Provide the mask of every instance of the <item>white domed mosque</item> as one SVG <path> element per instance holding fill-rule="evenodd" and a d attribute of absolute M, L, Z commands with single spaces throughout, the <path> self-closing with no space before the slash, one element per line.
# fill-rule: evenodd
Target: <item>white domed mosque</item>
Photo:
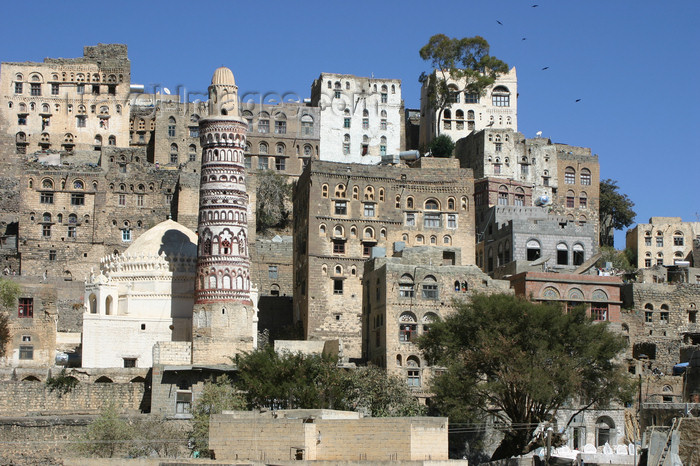
<path fill-rule="evenodd" d="M 252 213 L 246 188 L 244 161 L 247 125 L 240 115 L 237 89 L 231 69 L 222 66 L 215 71 L 209 90 L 209 115 L 199 121 L 202 154 L 198 234 L 171 220 L 164 221 L 144 233 L 122 254 L 104 257 L 99 275 L 92 274 L 86 281 L 83 326 L 83 367 L 105 368 L 128 367 L 154 367 L 153 379 L 154 387 L 170 384 L 170 373 L 182 374 L 196 367 L 217 365 L 217 370 L 227 370 L 234 355 L 255 349 L 257 342 L 257 291 L 251 282 L 247 218 Z M 155 404 L 154 409 L 167 411 L 169 407 Z M 162 402 L 167 404 L 170 396 L 164 396 Z M 181 390 L 187 383 L 180 381 Z"/>
<path fill-rule="evenodd" d="M 152 367 L 153 345 L 159 341 L 192 341 L 192 309 L 194 301 L 194 281 L 197 257 L 197 234 L 172 220 L 166 220 L 153 227 L 137 238 L 125 252 L 105 257 L 101 261 L 99 275 L 91 274 L 86 283 L 84 303 L 82 367 Z"/>

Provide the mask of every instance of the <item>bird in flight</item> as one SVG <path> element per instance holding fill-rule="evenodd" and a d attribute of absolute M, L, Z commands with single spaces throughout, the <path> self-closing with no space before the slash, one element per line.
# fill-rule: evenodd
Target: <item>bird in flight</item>
<path fill-rule="evenodd" d="M 550 68 L 547 66 L 546 66 L 542 68 L 542 70 L 546 70 Z"/>
<path fill-rule="evenodd" d="M 499 25 L 503 25 L 503 23 L 501 21 L 497 20 L 497 22 Z"/>
<path fill-rule="evenodd" d="M 575 103 L 576 102 L 579 102 L 583 99 L 578 98 L 580 99 L 576 99 Z"/>
<path fill-rule="evenodd" d="M 533 4 L 532 7 L 535 8 L 539 6 L 538 4 Z"/>
<path fill-rule="evenodd" d="M 523 41 L 527 39 L 527 38 L 524 37 L 520 40 L 524 40 Z"/>

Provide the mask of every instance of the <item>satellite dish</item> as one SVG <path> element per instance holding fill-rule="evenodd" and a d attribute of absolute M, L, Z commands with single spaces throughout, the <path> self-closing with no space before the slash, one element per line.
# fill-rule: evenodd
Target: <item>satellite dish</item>
<path fill-rule="evenodd" d="M 170 90 L 166 87 L 163 88 L 163 93 L 167 95 L 170 95 L 171 94 Z"/>
<path fill-rule="evenodd" d="M 540 265 L 546 262 L 551 258 L 549 257 L 541 257 L 533 261 L 528 264 L 530 266 L 535 266 Z"/>
<path fill-rule="evenodd" d="M 535 201 L 535 205 L 538 206 L 546 206 L 551 204 L 551 201 L 548 195 L 540 195 Z"/>
<path fill-rule="evenodd" d="M 537 133 L 536 131 L 536 135 L 538 138 L 542 136 L 542 131 L 538 131 Z"/>

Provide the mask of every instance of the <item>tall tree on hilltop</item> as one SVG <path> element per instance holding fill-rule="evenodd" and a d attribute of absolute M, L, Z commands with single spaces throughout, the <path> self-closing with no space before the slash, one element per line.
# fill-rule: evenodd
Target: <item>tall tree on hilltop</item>
<path fill-rule="evenodd" d="M 454 91 L 450 91 L 450 85 L 457 86 L 456 93 L 465 92 L 478 95 L 483 95 L 487 87 L 493 84 L 500 75 L 508 72 L 509 68 L 507 64 L 499 59 L 489 54 L 490 47 L 487 41 L 482 36 L 466 37 L 461 39 L 448 37 L 443 34 L 436 34 L 430 38 L 429 42 L 420 49 L 419 53 L 422 59 L 430 63 L 431 69 L 429 73 L 423 72 L 419 78 L 420 82 L 428 85 L 427 95 L 432 107 L 438 109 L 438 123 L 445 109 L 450 107 L 454 99 Z M 436 131 L 439 135 L 439 122 Z"/>
<path fill-rule="evenodd" d="M 633 210 L 634 202 L 625 194 L 618 192 L 617 180 L 605 179 L 600 182 L 599 211 L 600 236 L 599 241 L 601 246 L 614 246 L 614 230 L 620 230 L 633 224 L 637 213 Z"/>
<path fill-rule="evenodd" d="M 572 400 L 587 408 L 594 405 L 602 407 L 612 400 L 629 399 L 627 379 L 613 359 L 625 346 L 624 339 L 608 330 L 607 325 L 593 322 L 581 306 L 566 314 L 560 304 L 535 303 L 510 295 L 475 295 L 470 302 L 459 305 L 456 312 L 432 326 L 430 332 L 418 341 L 430 364 L 447 368 L 445 373 L 434 378 L 430 388 L 435 394 L 432 406 L 438 413 L 449 417 L 451 423 L 472 422 L 496 415 L 505 425 L 505 438 L 493 454 L 492 461 L 525 453 L 535 447 L 529 443 L 537 424 L 552 419 L 559 408 Z"/>

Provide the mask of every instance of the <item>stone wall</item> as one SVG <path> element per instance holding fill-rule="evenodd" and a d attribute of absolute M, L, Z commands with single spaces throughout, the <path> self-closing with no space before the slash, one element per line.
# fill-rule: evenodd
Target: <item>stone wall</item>
<path fill-rule="evenodd" d="M 3 381 L 0 384 L 0 416 L 11 417 L 86 414 L 97 414 L 111 403 L 122 413 L 133 413 L 140 412 L 145 392 L 144 383 L 97 383 L 91 384 L 79 383 L 69 391 L 64 393 L 61 389 L 51 390 L 46 384 L 39 382 L 25 382 Z"/>
<path fill-rule="evenodd" d="M 237 419 L 231 414 L 212 415 L 210 423 L 210 448 L 216 452 L 217 459 L 280 461 L 297 459 L 312 460 L 358 461 L 356 460 L 373 461 L 448 460 L 447 418 L 410 418 L 316 419 L 307 421 L 303 418 L 293 419 L 267 419 L 262 417 L 250 419 Z"/>

